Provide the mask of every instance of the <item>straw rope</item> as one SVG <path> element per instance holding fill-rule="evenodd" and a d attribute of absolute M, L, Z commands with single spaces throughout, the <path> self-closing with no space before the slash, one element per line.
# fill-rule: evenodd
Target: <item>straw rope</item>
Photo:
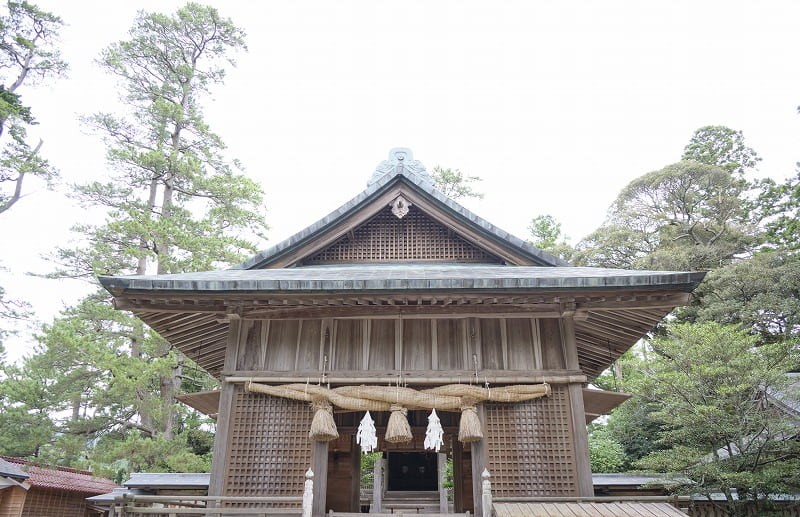
<path fill-rule="evenodd" d="M 551 390 L 547 383 L 532 385 L 518 385 L 489 388 L 459 384 L 453 384 L 422 390 L 393 386 L 347 386 L 332 388 L 297 383 L 278 386 L 272 386 L 259 383 L 246 382 L 245 391 L 265 394 L 295 400 L 310 402 L 319 398 L 327 399 L 333 405 L 346 410 L 365 411 L 390 411 L 392 405 L 400 405 L 410 409 L 435 409 L 443 411 L 459 411 L 464 407 L 483 401 L 504 402 L 523 402 L 549 395 Z"/>

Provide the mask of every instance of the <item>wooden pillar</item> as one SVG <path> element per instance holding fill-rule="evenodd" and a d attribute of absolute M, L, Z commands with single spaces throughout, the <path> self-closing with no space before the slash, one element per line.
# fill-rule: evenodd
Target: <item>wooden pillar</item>
<path fill-rule="evenodd" d="M 356 442 L 355 434 L 351 438 L 350 454 L 351 464 L 351 512 L 356 513 L 361 513 L 360 502 L 361 454 L 360 446 Z"/>
<path fill-rule="evenodd" d="M 231 417 L 235 386 L 233 383 L 222 382 L 220 400 L 220 404 L 218 412 L 216 430 L 213 453 L 208 495 L 213 496 L 220 496 L 224 495 L 227 464 L 227 460 L 229 445 L 229 432 L 231 424 Z"/>
<path fill-rule="evenodd" d="M 447 490 L 444 486 L 446 476 L 447 456 L 443 453 L 437 453 L 437 474 L 439 498 L 439 511 L 443 514 L 448 513 L 448 505 Z"/>
<path fill-rule="evenodd" d="M 485 443 L 485 439 L 471 443 L 472 488 L 474 509 L 475 516 L 484 516 L 484 510 L 481 503 L 481 497 L 482 491 L 480 475 L 487 466 L 487 449 Z M 485 412 L 483 403 L 476 405 L 476 410 L 482 426 L 483 435 L 486 436 Z"/>
<path fill-rule="evenodd" d="M 585 421 L 585 412 L 582 389 L 583 385 L 579 383 L 571 383 L 568 388 L 569 393 L 575 452 L 578 496 L 593 496 L 594 492 L 588 446 L 588 434 Z M 574 321 L 572 314 L 566 314 L 561 320 L 562 340 L 564 348 L 567 369 L 580 370 L 576 343 Z"/>
<path fill-rule="evenodd" d="M 224 495 L 229 443 L 229 432 L 231 425 L 232 409 L 235 392 L 235 384 L 223 381 L 221 387 L 220 402 L 217 415 L 217 420 L 208 495 L 213 496 L 220 496 Z M 224 367 L 229 370 L 235 370 L 239 347 L 241 320 L 231 319 L 229 325 L 228 337 Z"/>
<path fill-rule="evenodd" d="M 384 488 L 384 461 L 382 457 L 375 460 L 373 472 L 373 491 L 372 502 L 370 508 L 370 513 L 382 513 L 382 499 Z"/>
<path fill-rule="evenodd" d="M 324 517 L 326 510 L 327 478 L 328 472 L 328 442 L 312 441 L 312 470 L 314 474 L 313 501 L 313 508 L 312 513 L 313 517 Z"/>
<path fill-rule="evenodd" d="M 454 513 L 463 513 L 464 511 L 463 493 L 464 489 L 463 482 L 464 475 L 463 460 L 463 447 L 461 441 L 460 443 L 455 436 L 452 439 L 453 471 L 454 485 L 453 491 Z"/>

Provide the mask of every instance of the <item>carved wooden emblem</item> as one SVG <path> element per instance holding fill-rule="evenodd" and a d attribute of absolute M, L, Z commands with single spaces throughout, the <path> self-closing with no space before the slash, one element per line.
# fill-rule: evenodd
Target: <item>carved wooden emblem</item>
<path fill-rule="evenodd" d="M 392 213 L 399 219 L 401 219 L 408 214 L 411 204 L 402 196 L 398 196 L 393 202 L 389 204 L 391 208 Z"/>

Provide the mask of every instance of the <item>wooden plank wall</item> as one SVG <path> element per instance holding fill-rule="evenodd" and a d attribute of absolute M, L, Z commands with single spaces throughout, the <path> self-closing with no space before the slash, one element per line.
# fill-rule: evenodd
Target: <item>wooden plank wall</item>
<path fill-rule="evenodd" d="M 19 487 L 13 486 L 0 490 L 0 517 L 19 517 L 22 513 L 27 493 L 26 489 Z"/>
<path fill-rule="evenodd" d="M 248 320 L 241 322 L 235 371 L 308 371 L 317 376 L 323 367 L 328 371 L 401 370 L 405 372 L 412 371 L 496 370 L 524 371 L 566 369 L 566 362 L 558 319 L 506 318 L 464 318 L 458 319 L 339 319 L 271 320 Z"/>
<path fill-rule="evenodd" d="M 32 487 L 28 492 L 24 500 L 24 504 L 21 517 L 40 517 L 52 515 L 57 515 L 60 517 L 84 517 L 86 512 L 87 502 L 86 500 L 87 494 L 65 490 L 47 489 Z"/>

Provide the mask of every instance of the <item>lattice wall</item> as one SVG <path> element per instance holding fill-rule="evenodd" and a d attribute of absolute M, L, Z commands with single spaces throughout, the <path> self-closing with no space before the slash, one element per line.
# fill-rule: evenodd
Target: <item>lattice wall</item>
<path fill-rule="evenodd" d="M 60 490 L 46 490 L 38 488 L 32 488 L 26 496 L 21 517 L 84 517 L 87 504 L 85 498 L 89 495 L 85 494 L 72 493 Z"/>
<path fill-rule="evenodd" d="M 405 261 L 436 261 L 498 263 L 503 262 L 496 257 L 462 239 L 412 205 L 408 214 L 400 220 L 392 214 L 391 209 L 387 207 L 346 236 L 315 255 L 305 260 L 306 264 Z"/>
<path fill-rule="evenodd" d="M 224 494 L 230 496 L 302 496 L 306 470 L 311 466 L 311 443 L 308 437 L 313 413 L 308 404 L 264 395 L 244 393 L 238 386 L 232 407 L 229 450 L 226 470 Z"/>
<path fill-rule="evenodd" d="M 568 388 L 564 386 L 553 386 L 552 394 L 547 397 L 519 404 L 486 403 L 486 444 L 488 455 L 488 468 L 492 476 L 493 494 L 498 497 L 523 496 L 578 496 L 577 478 Z"/>

